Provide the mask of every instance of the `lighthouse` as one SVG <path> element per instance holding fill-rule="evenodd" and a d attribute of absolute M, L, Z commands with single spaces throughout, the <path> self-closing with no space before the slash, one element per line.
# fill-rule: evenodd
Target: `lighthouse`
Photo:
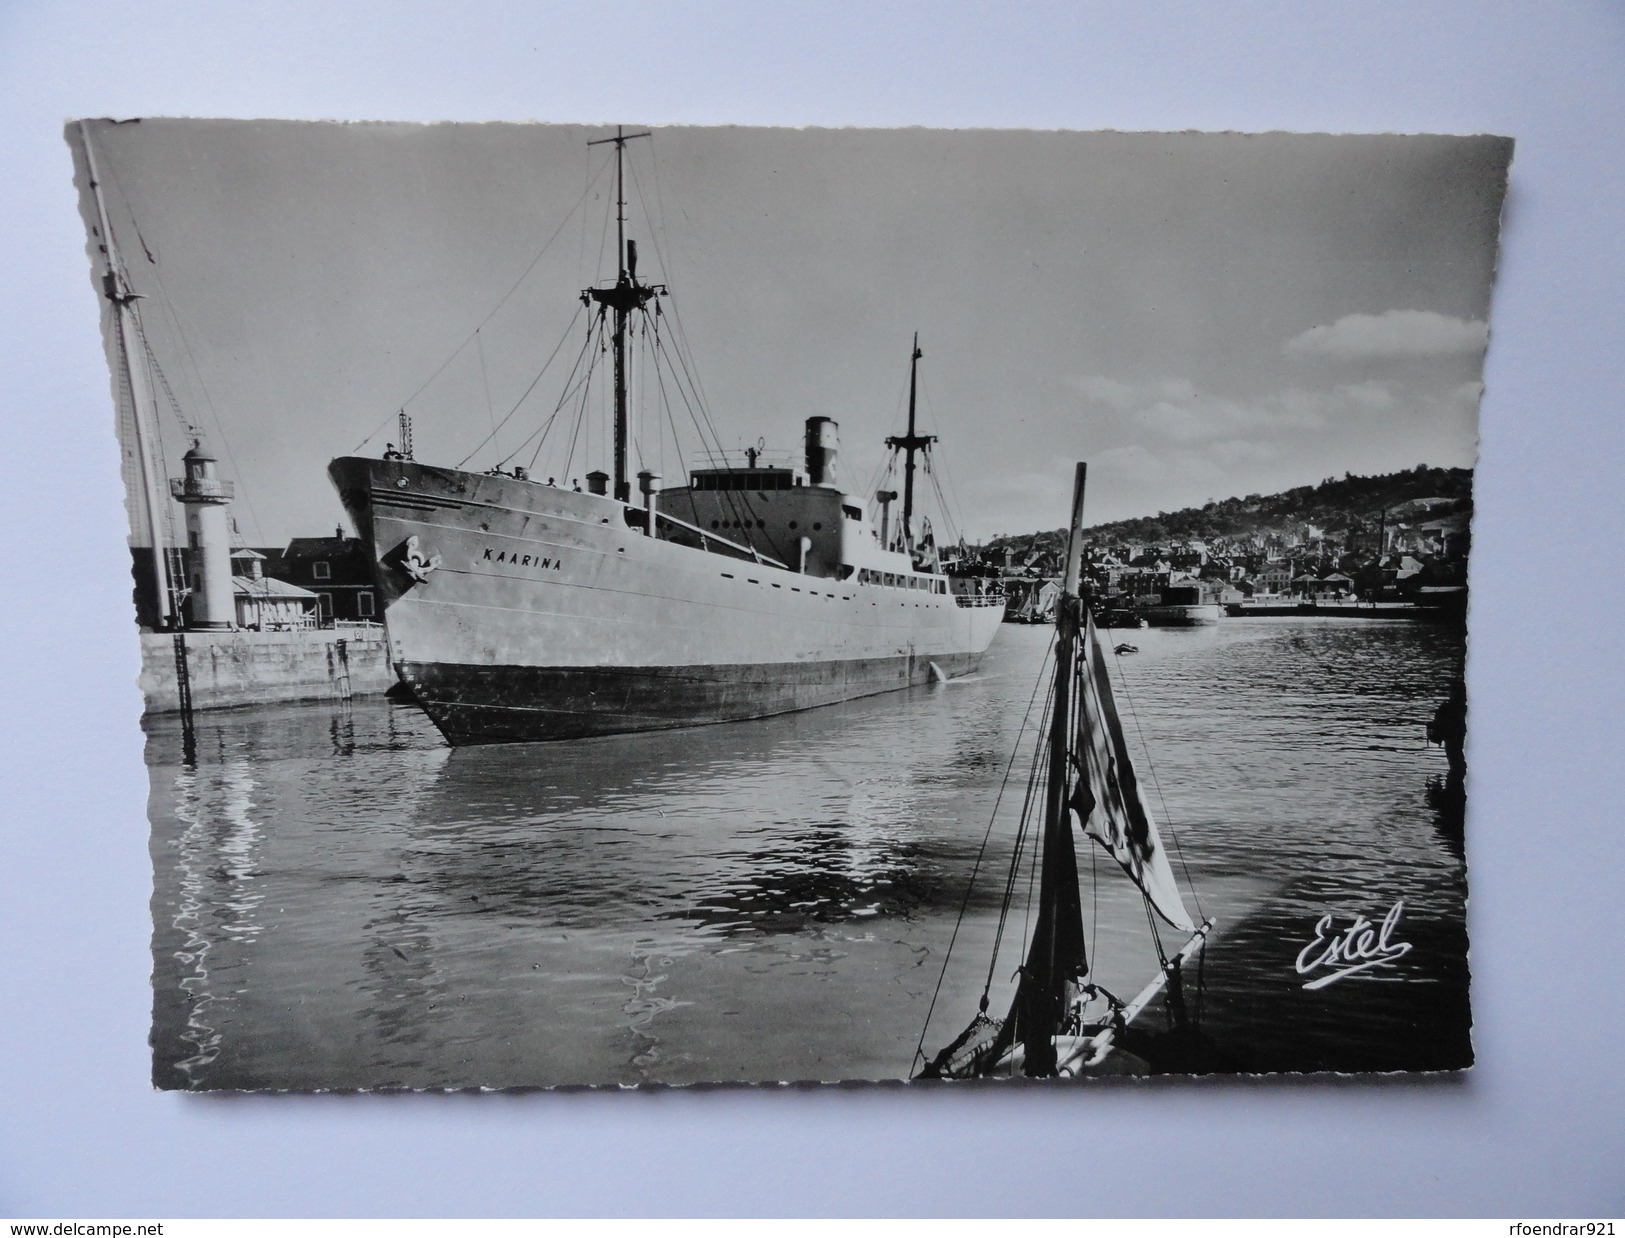
<path fill-rule="evenodd" d="M 235 627 L 235 608 L 231 567 L 230 535 L 226 507 L 233 497 L 233 484 L 217 477 L 217 461 L 198 440 L 183 458 L 185 477 L 170 480 L 171 495 L 185 506 L 190 562 L 191 591 L 188 601 L 188 628 L 224 630 Z"/>

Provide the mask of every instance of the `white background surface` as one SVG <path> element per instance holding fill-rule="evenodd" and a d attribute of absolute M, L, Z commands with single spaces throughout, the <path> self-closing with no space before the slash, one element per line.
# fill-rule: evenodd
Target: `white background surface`
<path fill-rule="evenodd" d="M 0 639 L 0 1216 L 872 1213 L 1572 1215 L 1625 1212 L 1625 1013 L 1612 918 L 1625 852 L 1620 824 L 1620 405 L 1625 11 L 1606 5 L 1373 4 L 1179 6 L 997 5 L 176 5 L 12 3 L 0 11 L 0 322 L 3 600 Z M 148 1090 L 148 859 L 127 559 L 105 365 L 62 125 L 71 116 L 144 114 L 483 120 L 1497 132 L 1517 137 L 1483 406 L 1471 622 L 1471 924 L 1478 1065 L 1467 1077 L 1432 1080 L 1219 1081 L 1037 1090 L 776 1089 L 616 1094 L 222 1097 L 159 1095 Z"/>

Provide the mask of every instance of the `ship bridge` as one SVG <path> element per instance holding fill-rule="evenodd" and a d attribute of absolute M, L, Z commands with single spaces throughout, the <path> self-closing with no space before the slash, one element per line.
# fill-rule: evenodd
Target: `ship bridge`
<path fill-rule="evenodd" d="M 832 476 L 838 449 L 836 422 L 821 416 L 807 421 L 805 474 L 779 459 L 769 463 L 762 451 L 751 449 L 742 463 L 692 469 L 687 486 L 667 488 L 658 495 L 658 511 L 692 528 L 663 526 L 661 537 L 682 542 L 709 533 L 808 574 L 844 580 L 864 568 L 898 578 L 913 572 L 906 555 L 883 551 L 858 497 L 845 493 Z"/>
<path fill-rule="evenodd" d="M 749 466 L 744 468 L 714 468 L 692 470 L 690 476 L 690 489 L 697 491 L 725 491 L 762 492 L 794 489 L 802 480 L 793 469 L 772 467 L 758 468 Z"/>

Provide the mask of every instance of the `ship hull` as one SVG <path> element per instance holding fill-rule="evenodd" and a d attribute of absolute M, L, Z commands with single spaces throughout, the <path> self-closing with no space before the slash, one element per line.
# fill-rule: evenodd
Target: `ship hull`
<path fill-rule="evenodd" d="M 950 596 L 816 576 L 646 536 L 639 512 L 611 499 L 504 477 L 349 457 L 334 462 L 329 472 L 372 555 L 396 672 L 451 744 L 562 739 L 720 723 L 819 707 L 973 671 L 998 628 L 1000 606 L 961 607 Z"/>
<path fill-rule="evenodd" d="M 938 654 L 934 657 L 835 660 L 809 664 L 721 664 L 713 666 L 558 668 L 402 663 L 398 673 L 442 732 L 454 744 L 537 741 L 675 728 L 752 719 L 823 706 L 927 683 L 934 677 L 933 665 L 949 678 L 975 670 L 980 654 Z"/>

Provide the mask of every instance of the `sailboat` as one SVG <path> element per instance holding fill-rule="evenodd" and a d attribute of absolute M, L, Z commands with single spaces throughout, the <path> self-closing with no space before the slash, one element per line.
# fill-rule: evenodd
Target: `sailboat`
<path fill-rule="evenodd" d="M 1164 993 L 1174 1045 L 1188 1045 L 1195 1040 L 1185 996 L 1184 968 L 1202 955 L 1216 922 L 1208 917 L 1198 927 L 1186 909 L 1158 829 L 1144 801 L 1118 713 L 1103 646 L 1083 595 L 1081 565 L 1083 500 L 1087 465 L 1078 463 L 1062 589 L 1056 608 L 1056 637 L 1049 727 L 1039 738 L 1047 773 L 1042 795 L 1028 798 L 1042 807 L 1036 922 L 1007 1013 L 1001 1020 L 989 1016 L 992 965 L 975 1016 L 957 1037 L 929 1058 L 923 1048 L 930 1015 L 916 1057 L 916 1079 L 953 1079 L 1011 1075 L 1066 1077 L 1109 1072 L 1136 1020 Z M 1126 1001 L 1104 988 L 1093 972 L 1085 930 L 1075 842 L 1078 834 L 1094 841 L 1118 864 L 1144 900 L 1158 957 L 1155 972 L 1138 993 Z M 1164 951 L 1157 920 L 1189 936 L 1173 954 Z M 1002 925 L 1019 882 L 1007 881 Z M 1011 861 L 1013 876 L 1023 857 L 1019 844 Z M 1025 813 L 1018 838 L 1029 837 Z"/>

